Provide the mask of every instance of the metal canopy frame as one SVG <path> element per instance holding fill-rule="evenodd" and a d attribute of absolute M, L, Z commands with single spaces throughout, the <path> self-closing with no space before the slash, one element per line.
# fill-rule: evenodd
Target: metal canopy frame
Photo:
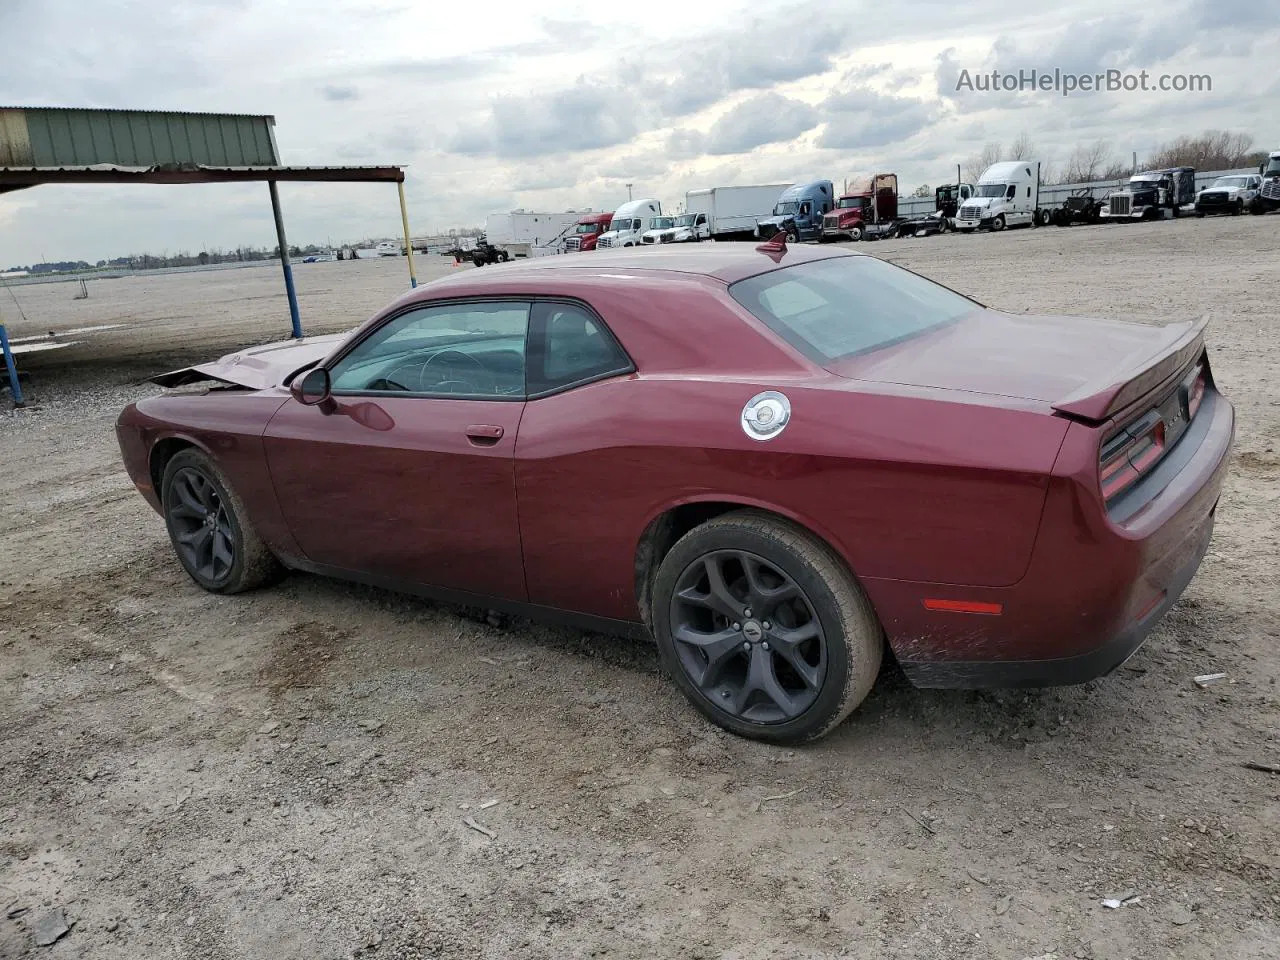
<path fill-rule="evenodd" d="M 278 182 L 373 183 L 396 183 L 411 286 L 418 286 L 405 197 L 402 166 L 332 166 L 222 165 L 194 162 L 190 158 L 209 155 L 210 138 L 207 132 L 192 136 L 193 124 L 227 122 L 260 124 L 269 138 L 269 156 L 275 159 L 274 118 L 230 115 L 170 114 L 132 111 L 74 111 L 13 108 L 0 108 L 0 134 L 11 134 L 0 145 L 0 154 L 11 163 L 16 159 L 14 143 L 23 149 L 22 159 L 78 159 L 84 156 L 87 137 L 90 156 L 101 139 L 103 155 L 115 156 L 157 142 L 152 125 L 174 123 L 188 141 L 165 141 L 175 160 L 148 165 L 119 162 L 0 166 L 0 194 L 46 184 L 148 184 L 175 185 L 225 183 L 267 182 L 290 313 L 293 338 L 302 338 L 303 333 L 277 186 Z M 0 323 L 0 346 L 16 406 L 24 405 L 6 329 Z M 63 126 L 34 145 L 26 139 L 30 130 L 39 133 L 53 117 Z M 133 124 L 124 134 L 108 125 L 112 119 Z M 147 133 L 132 139 L 141 121 Z M 75 119 L 82 125 L 73 129 L 70 120 Z"/>

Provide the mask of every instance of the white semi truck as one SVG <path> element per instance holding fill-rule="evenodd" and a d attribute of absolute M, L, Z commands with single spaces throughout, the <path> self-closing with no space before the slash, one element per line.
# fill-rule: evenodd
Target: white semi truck
<path fill-rule="evenodd" d="M 983 227 L 996 231 L 1009 227 L 1023 225 L 1043 225 L 1048 222 L 1050 212 L 1040 206 L 1040 180 L 1041 162 L 1032 160 L 1001 161 L 989 167 L 978 180 L 974 196 L 962 203 L 955 221 L 956 229 L 968 232 Z"/>
<path fill-rule="evenodd" d="M 661 203 L 652 197 L 623 203 L 614 211 L 609 230 L 599 236 L 597 243 L 597 249 L 638 246 L 645 231 L 654 229 L 654 221 L 662 216 Z"/>

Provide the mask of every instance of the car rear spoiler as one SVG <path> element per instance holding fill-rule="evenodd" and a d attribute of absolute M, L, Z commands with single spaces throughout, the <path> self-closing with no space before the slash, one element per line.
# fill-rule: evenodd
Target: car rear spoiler
<path fill-rule="evenodd" d="M 1208 316 L 1196 320 L 1166 326 L 1168 340 L 1156 353 L 1140 358 L 1130 355 L 1121 359 L 1113 370 L 1094 379 L 1066 397 L 1052 404 L 1055 411 L 1066 416 L 1097 423 L 1108 419 L 1136 402 L 1187 366 L 1203 351 L 1203 335 L 1208 323 Z"/>

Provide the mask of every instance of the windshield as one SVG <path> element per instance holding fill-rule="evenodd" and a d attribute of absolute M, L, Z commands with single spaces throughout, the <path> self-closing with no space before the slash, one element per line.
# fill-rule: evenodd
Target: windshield
<path fill-rule="evenodd" d="M 600 223 L 585 223 L 576 225 L 575 233 L 580 234 L 592 234 L 604 231 L 605 225 Z"/>
<path fill-rule="evenodd" d="M 798 203 L 795 201 L 778 202 L 773 209 L 773 215 L 777 216 L 784 215 L 791 215 L 796 213 L 798 208 Z"/>
<path fill-rule="evenodd" d="M 1006 191 L 1006 184 L 983 184 L 978 186 L 976 196 L 987 198 L 998 198 L 1003 197 Z"/>
<path fill-rule="evenodd" d="M 1229 177 L 1221 177 L 1215 180 L 1212 185 L 1213 188 L 1230 188 L 1235 187 L 1244 188 L 1248 186 L 1248 178 L 1243 176 L 1231 176 Z"/>
<path fill-rule="evenodd" d="M 762 274 L 730 285 L 729 294 L 784 340 L 821 365 L 901 342 L 981 309 L 981 305 L 909 271 L 869 256 L 848 256 L 808 262 Z"/>
<path fill-rule="evenodd" d="M 690 213 L 688 214 L 680 215 L 674 219 L 674 226 L 679 227 L 686 227 L 694 225 L 695 214 Z"/>
<path fill-rule="evenodd" d="M 868 198 L 862 197 L 846 197 L 840 199 L 837 204 L 837 208 L 845 209 L 866 208 L 869 204 Z"/>
<path fill-rule="evenodd" d="M 1269 177 L 1272 176 L 1280 175 L 1280 157 L 1271 157 L 1268 162 L 1264 172 L 1264 175 Z"/>
<path fill-rule="evenodd" d="M 652 218 L 650 222 L 650 229 L 665 229 L 673 227 L 673 218 L 669 217 L 659 217 L 657 218 Z"/>

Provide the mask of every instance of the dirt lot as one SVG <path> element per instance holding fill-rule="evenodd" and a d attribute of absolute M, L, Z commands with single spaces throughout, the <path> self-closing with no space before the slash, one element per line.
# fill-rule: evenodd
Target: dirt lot
<path fill-rule="evenodd" d="M 1242 761 L 1280 762 L 1280 604 L 1278 551 L 1280 218 L 1263 217 L 883 242 L 867 248 L 1005 309 L 1161 320 L 1210 313 L 1214 370 L 1239 412 L 1238 445 L 1211 552 L 1185 597 L 1125 670 L 1084 688 L 1001 694 L 915 691 L 890 669 L 851 721 L 812 749 L 777 749 L 727 737 L 702 721 L 663 678 L 650 647 L 518 622 L 499 630 L 428 603 L 297 574 L 270 591 L 224 600 L 201 593 L 172 560 L 162 524 L 127 482 L 111 430 L 119 406 L 152 390 L 136 382 L 147 374 L 288 333 L 278 271 L 271 269 L 91 282 L 89 300 L 73 301 L 71 284 L 15 288 L 28 322 L 1 291 L 0 310 L 14 335 L 121 322 L 73 347 L 26 358 L 34 408 L 0 418 L 0 957 L 376 957 L 1035 958 L 1280 957 L 1280 777 L 1243 768 Z M 406 286 L 403 260 L 299 266 L 302 312 L 310 333 L 348 328 Z M 55 909 L 72 930 L 50 948 L 33 946 Z M 1219 670 L 1231 679 L 1201 690 L 1190 677 Z M 1138 897 L 1113 910 L 1102 899 Z"/>

